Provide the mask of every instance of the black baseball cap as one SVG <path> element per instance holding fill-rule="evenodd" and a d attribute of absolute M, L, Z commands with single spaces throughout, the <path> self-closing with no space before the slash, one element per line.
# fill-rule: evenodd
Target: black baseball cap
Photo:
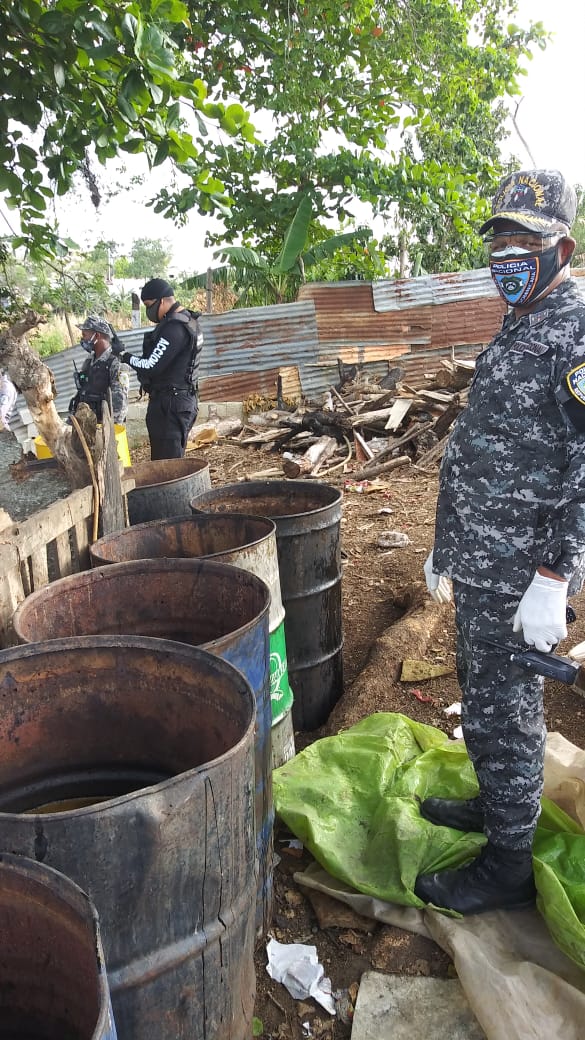
<path fill-rule="evenodd" d="M 556 231 L 569 231 L 576 217 L 577 203 L 575 191 L 558 170 L 534 170 L 515 171 L 502 180 L 492 202 L 492 217 L 478 230 L 481 236 L 491 229 L 497 220 L 510 220 L 529 230 L 544 234 Z"/>
<path fill-rule="evenodd" d="M 141 291 L 141 300 L 158 300 L 167 297 L 174 296 L 174 289 L 165 279 L 159 278 L 152 278 L 143 287 Z"/>

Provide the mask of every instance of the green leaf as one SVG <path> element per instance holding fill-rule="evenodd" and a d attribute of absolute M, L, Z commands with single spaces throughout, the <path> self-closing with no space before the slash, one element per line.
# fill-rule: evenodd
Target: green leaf
<path fill-rule="evenodd" d="M 304 249 L 306 244 L 313 211 L 312 204 L 308 196 L 304 196 L 301 201 L 285 236 L 283 246 L 274 268 L 281 272 L 289 271 L 298 260 Z"/>
<path fill-rule="evenodd" d="M 252 1021 L 253 1028 L 252 1037 L 262 1037 L 264 1030 L 263 1024 L 261 1020 L 253 1016 L 253 1023 Z"/>
<path fill-rule="evenodd" d="M 66 19 L 62 10 L 49 10 L 43 14 L 39 21 L 39 26 L 42 31 L 49 34 L 58 36 L 61 39 Z"/>

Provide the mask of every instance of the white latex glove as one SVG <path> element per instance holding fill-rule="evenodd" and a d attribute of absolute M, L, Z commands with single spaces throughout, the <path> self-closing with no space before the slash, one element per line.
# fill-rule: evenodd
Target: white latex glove
<path fill-rule="evenodd" d="M 568 582 L 554 579 L 536 573 L 520 602 L 514 618 L 513 632 L 522 632 L 525 642 L 544 652 L 550 652 L 555 645 L 567 636 L 566 614 Z"/>
<path fill-rule="evenodd" d="M 445 575 L 440 575 L 433 571 L 433 552 L 431 551 L 423 567 L 427 586 L 432 599 L 437 603 L 444 604 L 451 601 L 452 595 L 452 587 L 450 579 Z"/>

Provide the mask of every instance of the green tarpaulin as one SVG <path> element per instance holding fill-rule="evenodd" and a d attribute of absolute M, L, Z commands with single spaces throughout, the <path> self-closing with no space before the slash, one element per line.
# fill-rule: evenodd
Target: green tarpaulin
<path fill-rule="evenodd" d="M 463 745 L 451 743 L 445 733 L 398 714 L 379 712 L 338 735 L 317 741 L 273 774 L 275 811 L 329 873 L 362 893 L 394 903 L 423 907 L 413 890 L 417 874 L 459 866 L 475 856 L 485 841 L 483 834 L 465 833 L 434 825 L 421 818 L 417 801 L 428 796 L 469 798 L 478 793 L 476 776 Z M 544 799 L 533 851 L 539 908 L 557 945 L 570 957 L 585 968 L 585 832 L 552 802 Z"/>

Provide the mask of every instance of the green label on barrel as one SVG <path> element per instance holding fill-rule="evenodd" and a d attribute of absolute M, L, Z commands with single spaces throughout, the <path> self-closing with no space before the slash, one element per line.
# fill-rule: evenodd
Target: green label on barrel
<path fill-rule="evenodd" d="M 293 695 L 289 685 L 284 624 L 284 620 L 270 636 L 270 689 L 272 716 L 273 723 L 277 721 L 290 710 L 293 702 Z"/>

